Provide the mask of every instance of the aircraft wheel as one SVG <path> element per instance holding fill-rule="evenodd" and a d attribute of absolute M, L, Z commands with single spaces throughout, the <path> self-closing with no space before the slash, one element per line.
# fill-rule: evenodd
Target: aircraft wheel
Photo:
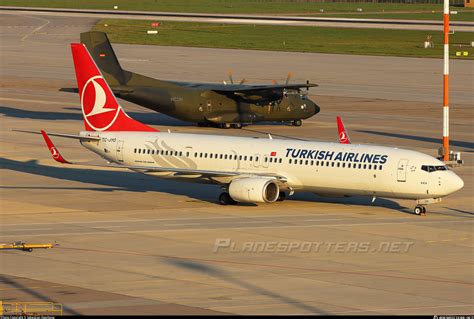
<path fill-rule="evenodd" d="M 229 123 L 221 123 L 219 126 L 220 128 L 229 129 L 231 128 L 231 124 Z"/>
<path fill-rule="evenodd" d="M 279 194 L 277 200 L 277 201 L 281 201 L 280 202 L 285 200 L 286 198 L 286 193 L 284 192 L 279 192 Z"/>
<path fill-rule="evenodd" d="M 300 120 L 294 120 L 292 123 L 292 125 L 298 127 L 302 125 L 302 121 Z"/>
<path fill-rule="evenodd" d="M 242 124 L 240 123 L 235 123 L 237 124 L 232 124 L 232 127 L 236 129 L 241 129 L 242 128 Z"/>
<path fill-rule="evenodd" d="M 414 212 L 416 215 L 420 215 L 424 213 L 422 212 L 426 212 L 426 210 L 423 206 L 419 205 L 417 205 L 414 210 Z"/>
<path fill-rule="evenodd" d="M 233 200 L 229 194 L 230 193 L 224 192 L 220 194 L 219 199 L 219 203 L 222 205 L 232 205 L 236 204 L 236 201 Z"/>

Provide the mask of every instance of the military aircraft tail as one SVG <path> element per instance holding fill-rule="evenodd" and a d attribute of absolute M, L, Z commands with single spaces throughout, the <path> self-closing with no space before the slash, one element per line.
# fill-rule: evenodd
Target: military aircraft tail
<path fill-rule="evenodd" d="M 113 87 L 122 85 L 126 85 L 129 76 L 129 72 L 123 70 L 117 58 L 108 38 L 106 33 L 97 31 L 86 32 L 80 34 L 80 41 L 84 44 L 98 66 L 109 85 Z"/>

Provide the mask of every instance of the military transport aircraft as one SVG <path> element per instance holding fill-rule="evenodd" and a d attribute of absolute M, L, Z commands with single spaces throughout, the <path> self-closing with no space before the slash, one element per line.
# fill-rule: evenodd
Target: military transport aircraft
<path fill-rule="evenodd" d="M 444 197 L 461 189 L 465 183 L 442 162 L 431 156 L 415 151 L 374 145 L 352 144 L 336 143 L 214 135 L 161 132 L 129 117 L 118 103 L 106 81 L 83 44 L 71 45 L 85 128 L 79 135 L 41 132 L 52 155 L 53 159 L 61 163 L 130 170 L 161 178 L 220 185 L 223 190 L 219 198 L 220 204 L 253 203 L 270 203 L 285 199 L 286 193 L 309 192 L 327 196 L 340 196 L 363 195 L 373 197 L 384 197 L 416 200 L 415 214 L 422 214 L 426 211 L 425 205 L 438 202 Z M 77 139 L 86 148 L 107 160 L 109 164 L 76 163 L 67 161 L 53 144 L 49 136 L 54 136 Z"/>
<path fill-rule="evenodd" d="M 318 113 L 321 109 L 308 98 L 308 88 L 318 86 L 308 82 L 301 84 L 289 84 L 290 72 L 284 84 L 275 83 L 267 85 L 244 85 L 245 79 L 235 84 L 229 72 L 229 83 L 225 82 L 221 84 L 180 82 L 155 79 L 122 69 L 106 34 L 106 33 L 94 31 L 81 33 L 81 42 L 85 45 L 116 96 L 128 101 L 185 121 L 196 122 L 201 126 L 211 125 L 226 128 L 240 128 L 244 125 L 264 121 L 288 122 L 296 126 L 302 125 L 302 119 L 306 119 Z"/>

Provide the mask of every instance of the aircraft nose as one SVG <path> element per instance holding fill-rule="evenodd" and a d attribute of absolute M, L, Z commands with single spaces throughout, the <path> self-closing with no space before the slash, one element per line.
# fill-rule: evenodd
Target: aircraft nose
<path fill-rule="evenodd" d="M 447 184 L 448 184 L 447 190 L 448 194 L 450 194 L 458 191 L 464 187 L 464 183 L 462 179 L 457 175 L 454 173 L 452 173 Z"/>
<path fill-rule="evenodd" d="M 314 102 L 314 115 L 318 114 L 320 111 L 320 107 L 316 104 Z"/>

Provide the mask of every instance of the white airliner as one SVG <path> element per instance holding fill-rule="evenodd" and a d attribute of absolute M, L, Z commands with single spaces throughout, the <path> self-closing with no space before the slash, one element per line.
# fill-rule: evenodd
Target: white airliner
<path fill-rule="evenodd" d="M 425 205 L 437 202 L 443 197 L 462 189 L 464 182 L 442 162 L 433 157 L 415 151 L 372 145 L 366 145 L 259 138 L 161 132 L 130 118 L 118 103 L 87 50 L 82 44 L 71 44 L 72 52 L 84 119 L 85 130 L 76 135 L 53 133 L 48 135 L 78 139 L 83 146 L 107 160 L 109 164 L 98 164 L 94 166 L 122 168 L 158 177 L 221 185 L 224 190 L 218 199 L 221 204 L 233 204 L 237 202 L 270 203 L 285 199 L 287 192 L 290 196 L 295 192 L 309 192 L 329 196 L 365 195 L 374 198 L 381 197 L 417 200 L 415 214 L 426 213 Z M 85 165 L 66 161 L 52 143 L 46 132 L 42 131 L 43 136 L 55 160 L 62 163 Z"/>

